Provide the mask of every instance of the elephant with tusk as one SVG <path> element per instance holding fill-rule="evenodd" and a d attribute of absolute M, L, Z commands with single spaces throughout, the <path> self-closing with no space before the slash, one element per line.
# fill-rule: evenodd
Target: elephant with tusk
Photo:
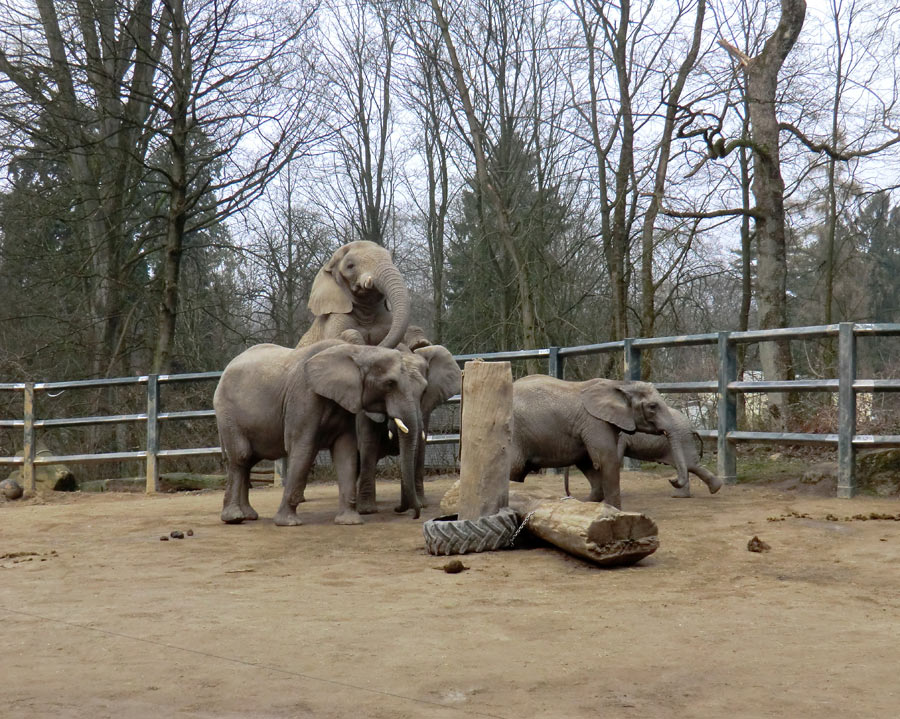
<path fill-rule="evenodd" d="M 412 351 L 402 344 L 398 348 L 409 361 L 424 362 L 422 371 L 427 383 L 420 402 L 420 439 L 415 464 L 415 483 L 417 499 L 421 506 L 426 506 L 424 491 L 425 442 L 432 412 L 439 405 L 460 391 L 462 374 L 451 353 L 444 346 L 427 344 Z M 402 421 L 364 413 L 357 417 L 357 430 L 360 459 L 360 466 L 357 484 L 357 510 L 362 514 L 377 513 L 375 477 L 377 463 L 380 458 L 398 453 L 400 436 L 412 431 Z M 396 426 L 398 434 L 394 433 L 391 424 Z"/>
<path fill-rule="evenodd" d="M 349 344 L 338 340 L 325 340 L 309 346 L 292 349 L 271 344 L 255 345 L 237 356 L 226 367 L 216 389 L 213 402 L 227 473 L 226 489 L 221 518 L 225 523 L 239 523 L 259 517 L 249 502 L 250 470 L 258 460 L 288 458 L 282 502 L 273 519 L 276 525 L 286 526 L 303 524 L 296 513 L 310 469 L 320 449 L 330 448 L 339 486 L 339 510 L 334 523 L 359 524 L 362 520 L 354 506 L 358 468 L 356 416 L 365 411 L 384 415 L 406 430 L 399 441 L 401 464 L 401 512 L 412 509 L 416 518 L 421 514 L 415 484 L 421 431 L 420 406 L 426 386 L 424 357 L 408 357 L 397 349 Z"/>

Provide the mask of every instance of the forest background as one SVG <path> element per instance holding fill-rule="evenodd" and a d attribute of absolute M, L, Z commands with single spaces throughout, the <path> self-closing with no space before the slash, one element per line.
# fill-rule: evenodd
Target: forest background
<path fill-rule="evenodd" d="M 514 2 L 510 0 L 292 0 L 0 0 L 0 278 L 0 380 L 62 380 L 220 369 L 245 346 L 265 341 L 293 346 L 312 321 L 305 304 L 314 274 L 338 246 L 360 238 L 389 247 L 413 294 L 413 321 L 456 354 L 586 344 L 635 337 L 834 323 L 900 322 L 900 7 L 875 0 L 654 0 Z M 835 347 L 821 342 L 788 345 L 740 361 L 770 378 L 834 375 Z M 688 380 L 714 377 L 715 361 L 654 352 L 642 362 L 645 379 Z M 861 375 L 897 376 L 896 348 L 890 341 L 862 348 Z M 130 400 L 107 394 L 78 409 L 74 397 L 66 412 L 119 412 Z M 614 375 L 621 369 L 608 362 L 572 362 L 567 376 Z"/>

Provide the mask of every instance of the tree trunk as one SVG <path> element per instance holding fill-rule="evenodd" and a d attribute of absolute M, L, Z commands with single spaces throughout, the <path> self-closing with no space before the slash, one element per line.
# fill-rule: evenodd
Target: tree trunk
<path fill-rule="evenodd" d="M 671 151 L 672 139 L 675 127 L 675 120 L 680 98 L 688 76 L 696 61 L 699 51 L 706 5 L 705 0 L 699 0 L 698 5 L 691 47 L 681 64 L 676 79 L 666 100 L 665 120 L 659 143 L 659 152 L 654 180 L 653 192 L 643 221 L 641 247 L 641 281 L 642 297 L 641 320 L 641 336 L 654 337 L 656 316 L 655 299 L 657 284 L 654 278 L 653 261 L 655 247 L 654 238 L 656 223 L 666 186 L 667 172 Z M 644 362 L 642 362 L 642 379 L 648 382 L 651 378 L 652 363 L 649 351 L 645 351 Z"/>
<path fill-rule="evenodd" d="M 171 110 L 171 134 L 169 138 L 169 148 L 171 160 L 168 180 L 169 188 L 169 208 L 167 214 L 165 248 L 162 273 L 162 297 L 160 306 L 158 332 L 152 370 L 157 374 L 170 371 L 175 336 L 178 307 L 179 285 L 184 236 L 187 219 L 187 183 L 188 105 L 192 84 L 192 67 L 188 31 L 181 0 L 174 0 L 165 7 L 171 29 L 171 45 L 173 100 Z"/>
<path fill-rule="evenodd" d="M 786 278 L 787 274 L 784 184 L 780 169 L 779 124 L 776 112 L 776 101 L 778 74 L 787 56 L 795 43 L 804 23 L 806 8 L 805 0 L 781 0 L 781 16 L 775 31 L 767 40 L 761 53 L 753 58 L 748 58 L 726 44 L 726 48 L 741 61 L 747 83 L 746 95 L 748 103 L 753 155 L 754 174 L 752 187 L 759 219 L 756 228 L 758 253 L 757 296 L 760 329 L 771 329 L 787 327 Z M 760 343 L 760 354 L 766 380 L 792 379 L 793 373 L 788 341 Z M 769 394 L 769 412 L 776 428 L 783 429 L 787 419 L 788 403 L 785 393 Z"/>
<path fill-rule="evenodd" d="M 478 185 L 494 209 L 496 217 L 497 233 L 501 246 L 512 265 L 511 269 L 516 285 L 521 322 L 522 344 L 523 349 L 535 349 L 539 347 L 538 319 L 529 281 L 530 277 L 527 265 L 516 244 L 509 217 L 509 209 L 489 175 L 484 150 L 484 127 L 477 117 L 454 44 L 449 31 L 449 26 L 437 0 L 432 0 L 432 9 L 448 53 L 456 88 L 463 104 L 476 166 L 476 174 Z M 531 373 L 539 370 L 535 360 L 527 360 L 527 369 Z"/>

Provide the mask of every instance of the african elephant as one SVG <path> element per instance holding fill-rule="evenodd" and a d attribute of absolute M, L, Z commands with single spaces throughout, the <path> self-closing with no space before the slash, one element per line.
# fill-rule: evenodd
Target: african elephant
<path fill-rule="evenodd" d="M 691 497 L 688 472 L 693 473 L 706 483 L 710 493 L 716 493 L 721 487 L 723 483 L 719 477 L 701 465 L 702 451 L 702 441 L 691 426 L 689 421 L 683 413 L 672 408 L 673 419 L 672 427 L 666 436 L 655 435 L 642 432 L 628 433 L 620 433 L 618 441 L 618 456 L 620 467 L 624 457 L 645 461 L 653 461 L 673 466 L 677 472 L 676 478 L 670 481 L 675 490 L 672 496 L 682 498 Z M 569 495 L 569 477 L 567 468 L 565 475 L 565 493 Z"/>
<path fill-rule="evenodd" d="M 706 484 L 710 493 L 716 493 L 721 487 L 723 483 L 721 479 L 700 464 L 702 453 L 702 441 L 693 429 L 687 417 L 680 411 L 672 409 L 672 424 L 665 437 L 638 432 L 631 435 L 622 433 L 619 438 L 618 453 L 620 463 L 624 456 L 639 460 L 659 462 L 675 467 L 677 472 L 676 478 L 670 481 L 675 488 L 674 497 L 690 497 L 689 472 L 694 473 Z"/>
<path fill-rule="evenodd" d="M 400 446 L 402 482 L 400 512 L 412 508 L 417 518 L 420 514 L 415 487 L 415 461 L 421 433 L 420 411 L 421 397 L 426 388 L 426 359 L 417 356 L 408 359 L 396 349 L 348 344 L 337 340 L 325 340 L 306 347 L 292 349 L 270 344 L 257 345 L 241 353 L 226 366 L 215 392 L 213 400 L 221 444 L 227 468 L 227 481 L 221 519 L 228 524 L 258 518 L 249 501 L 249 471 L 258 460 L 288 457 L 283 498 L 273 520 L 280 526 L 303 524 L 295 511 L 318 450 L 330 448 L 339 486 L 339 510 L 334 523 L 359 524 L 363 520 L 353 506 L 358 469 L 356 415 L 363 411 L 383 413 L 394 419 L 401 431 Z"/>
<path fill-rule="evenodd" d="M 357 429 L 360 463 L 357 491 L 357 511 L 361 514 L 377 513 L 375 491 L 375 473 L 378 460 L 389 455 L 396 455 L 399 451 L 398 440 L 399 434 L 393 422 L 383 416 L 374 417 L 364 412 L 357 416 Z M 427 386 L 422 395 L 420 407 L 421 415 L 422 439 L 427 436 L 431 413 L 439 405 L 460 391 L 462 374 L 451 353 L 441 345 L 427 345 L 412 351 L 406 350 L 405 354 L 408 358 L 417 356 L 425 359 L 427 363 L 426 376 Z M 415 469 L 415 485 L 419 505 L 425 507 L 424 482 L 425 443 L 421 441 L 418 447 Z M 404 344 L 397 347 L 403 351 Z"/>
<path fill-rule="evenodd" d="M 341 338 L 354 344 L 373 345 L 394 348 L 401 342 L 409 324 L 410 304 L 408 289 L 388 250 L 371 241 L 357 241 L 341 246 L 315 276 L 307 306 L 315 316 L 312 326 L 299 341 L 298 347 L 307 346 L 322 339 Z"/>
<path fill-rule="evenodd" d="M 618 446 L 620 432 L 632 433 L 636 431 L 660 434 L 670 431 L 673 424 L 673 413 L 653 386 L 645 382 L 627 382 L 603 379 L 593 379 L 581 382 L 566 381 L 543 375 L 530 375 L 513 382 L 513 416 L 510 481 L 523 481 L 528 473 L 539 468 L 576 466 L 585 474 L 591 486 L 590 501 L 603 501 L 620 509 L 621 505 Z"/>

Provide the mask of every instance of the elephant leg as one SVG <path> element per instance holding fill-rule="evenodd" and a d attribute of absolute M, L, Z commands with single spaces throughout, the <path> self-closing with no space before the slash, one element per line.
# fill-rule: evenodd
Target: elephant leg
<path fill-rule="evenodd" d="M 312 440 L 304 443 L 296 443 L 291 450 L 285 470 L 284 487 L 282 501 L 274 517 L 274 523 L 278 526 L 301 526 L 302 521 L 296 513 L 296 509 L 303 496 L 309 472 L 315 460 L 316 449 Z"/>
<path fill-rule="evenodd" d="M 247 520 L 254 520 L 259 517 L 249 504 L 249 482 L 250 467 L 246 465 L 239 465 L 229 461 L 227 467 L 227 478 L 222 512 L 220 516 L 223 522 L 231 524 L 237 524 Z"/>
<path fill-rule="evenodd" d="M 378 424 L 364 415 L 357 416 L 357 435 L 359 466 L 358 478 L 356 484 L 356 510 L 361 514 L 370 514 L 377 513 L 376 496 L 376 482 L 375 478 L 381 437 L 381 429 Z"/>
<path fill-rule="evenodd" d="M 359 468 L 358 463 L 357 438 L 354 432 L 348 432 L 338 436 L 331 448 L 332 461 L 337 475 L 339 491 L 339 509 L 334 522 L 341 525 L 355 525 L 362 524 L 362 518 L 354 505 L 356 501 L 356 486 Z"/>
<path fill-rule="evenodd" d="M 675 487 L 672 492 L 671 497 L 676 498 L 691 498 L 690 482 L 688 481 L 685 485 L 679 488 Z"/>
<path fill-rule="evenodd" d="M 418 502 L 421 508 L 427 508 L 424 486 L 424 477 L 426 453 L 427 444 L 426 439 L 428 434 L 427 419 L 425 419 L 420 443 L 416 456 L 415 479 L 415 486 Z"/>
<path fill-rule="evenodd" d="M 590 460 L 587 458 L 576 463 L 576 467 L 584 474 L 590 485 L 591 489 L 588 501 L 597 502 L 603 502 L 605 497 L 601 472 L 593 466 Z"/>
<path fill-rule="evenodd" d="M 711 494 L 715 493 L 722 487 L 723 483 L 722 479 L 702 466 L 696 466 L 690 470 L 699 477 L 707 486 Z"/>
<path fill-rule="evenodd" d="M 583 436 L 583 440 L 588 453 L 591 471 L 585 473 L 591 484 L 591 490 L 589 501 L 604 502 L 617 508 L 621 508 L 620 482 L 620 467 L 618 442 L 619 438 L 618 433 L 613 430 L 605 423 L 599 423 L 588 433 Z"/>
<path fill-rule="evenodd" d="M 252 521 L 258 519 L 258 514 L 252 507 L 249 501 L 250 479 L 250 472 L 248 467 L 246 474 L 246 477 L 241 484 L 240 488 L 239 505 L 245 520 Z"/>

